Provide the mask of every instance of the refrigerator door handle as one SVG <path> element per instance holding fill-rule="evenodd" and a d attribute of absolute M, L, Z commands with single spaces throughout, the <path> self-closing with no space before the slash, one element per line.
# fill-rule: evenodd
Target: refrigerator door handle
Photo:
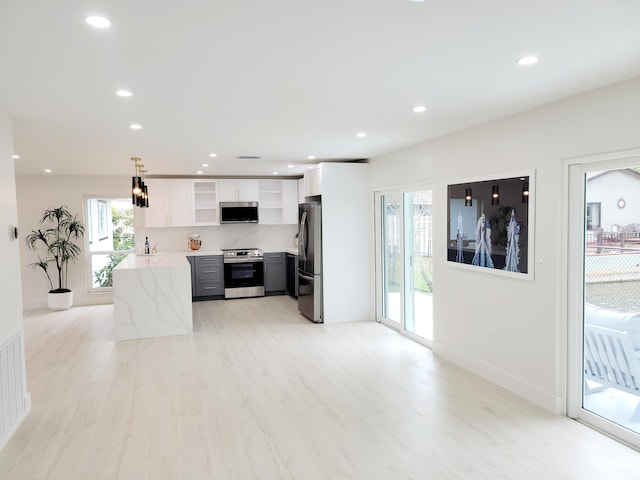
<path fill-rule="evenodd" d="M 302 259 L 306 261 L 307 257 L 307 239 L 305 234 L 307 226 L 307 211 L 303 211 L 300 223 L 300 242 L 302 254 Z"/>
<path fill-rule="evenodd" d="M 298 272 L 299 277 L 300 277 L 306 280 L 313 281 L 314 279 L 314 277 L 313 276 L 309 276 Z"/>

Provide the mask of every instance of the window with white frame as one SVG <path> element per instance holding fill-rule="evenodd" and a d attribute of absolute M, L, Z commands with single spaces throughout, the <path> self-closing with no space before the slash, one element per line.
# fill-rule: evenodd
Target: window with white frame
<path fill-rule="evenodd" d="M 92 292 L 107 291 L 112 288 L 112 269 L 129 254 L 134 251 L 134 236 L 133 207 L 129 198 L 87 197 L 86 202 L 86 228 L 88 291 Z"/>

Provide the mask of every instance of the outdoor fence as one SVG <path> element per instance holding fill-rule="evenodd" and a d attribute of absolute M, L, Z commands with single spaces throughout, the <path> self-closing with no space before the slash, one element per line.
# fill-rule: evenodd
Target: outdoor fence
<path fill-rule="evenodd" d="M 601 237 L 594 235 L 592 240 L 588 235 L 585 247 L 585 301 L 596 306 L 627 312 L 640 312 L 640 242 L 636 242 L 634 237 L 624 232 L 611 233 L 603 232 Z"/>
<path fill-rule="evenodd" d="M 636 248 L 640 248 L 640 233 L 637 231 L 624 231 L 608 232 L 600 230 L 588 231 L 585 236 L 585 243 L 589 248 L 593 247 L 597 248 L 595 253 L 601 253 L 606 250 L 610 251 L 616 247 L 624 249 L 627 247 Z"/>

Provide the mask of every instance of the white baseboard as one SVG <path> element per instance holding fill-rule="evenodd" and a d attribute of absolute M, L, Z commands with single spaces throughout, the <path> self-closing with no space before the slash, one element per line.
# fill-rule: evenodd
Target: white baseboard
<path fill-rule="evenodd" d="M 434 342 L 432 347 L 435 354 L 489 381 L 502 387 L 518 396 L 555 414 L 563 414 L 565 410 L 565 404 L 563 396 L 547 392 L 538 387 L 496 367 L 449 348 L 442 344 Z"/>

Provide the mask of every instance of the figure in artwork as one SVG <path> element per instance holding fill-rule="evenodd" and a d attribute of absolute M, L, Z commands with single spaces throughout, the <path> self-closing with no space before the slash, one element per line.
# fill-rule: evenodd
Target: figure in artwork
<path fill-rule="evenodd" d="M 491 229 L 490 224 L 484 213 L 482 213 L 478 220 L 476 228 L 475 246 L 475 253 L 472 262 L 473 265 L 494 268 L 493 260 L 491 256 L 492 252 L 491 237 Z"/>
<path fill-rule="evenodd" d="M 460 211 L 457 220 L 457 233 L 456 237 L 457 241 L 457 247 L 456 262 L 462 263 L 464 262 L 463 253 L 463 218 Z"/>
<path fill-rule="evenodd" d="M 519 256 L 520 252 L 519 245 L 520 227 L 518 224 L 514 210 L 512 210 L 510 220 L 507 227 L 506 266 L 505 264 L 504 270 L 514 272 L 520 272 L 518 267 L 519 263 Z"/>

